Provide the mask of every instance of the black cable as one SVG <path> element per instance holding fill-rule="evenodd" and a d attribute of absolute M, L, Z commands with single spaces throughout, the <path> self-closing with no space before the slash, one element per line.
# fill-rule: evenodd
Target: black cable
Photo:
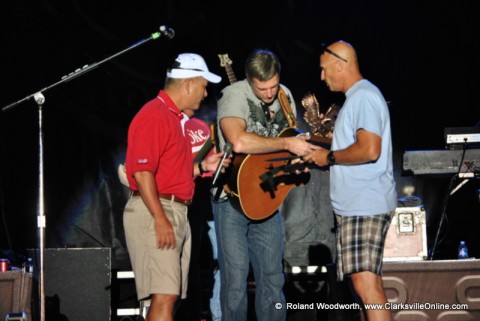
<path fill-rule="evenodd" d="M 4 230 L 5 236 L 8 246 L 8 250 L 12 250 L 12 246 L 11 239 L 8 227 L 4 205 L 4 196 L 2 184 L 0 179 L 0 209 L 2 220 L 4 226 Z"/>
<path fill-rule="evenodd" d="M 461 171 L 463 164 L 467 147 L 467 141 L 465 138 L 463 146 L 463 150 L 461 160 L 459 163 L 459 167 L 457 172 L 450 180 L 446 195 L 444 198 L 441 215 L 432 249 L 429 255 L 429 260 L 433 260 L 435 254 L 436 248 L 439 242 L 438 239 L 445 219 L 448 223 L 448 218 L 446 214 L 447 209 L 448 201 L 450 197 L 453 193 L 453 184 L 456 179 L 460 177 Z"/>
<path fill-rule="evenodd" d="M 455 174 L 450 180 L 450 182 L 444 198 L 441 215 L 440 216 L 440 220 L 438 225 L 436 234 L 432 249 L 431 250 L 429 256 L 429 260 L 433 260 L 433 259 L 436 249 L 438 242 L 438 240 L 443 223 L 444 219 L 448 221 L 448 218 L 446 216 L 446 211 L 449 198 L 452 188 L 454 180 L 458 177 Z"/>

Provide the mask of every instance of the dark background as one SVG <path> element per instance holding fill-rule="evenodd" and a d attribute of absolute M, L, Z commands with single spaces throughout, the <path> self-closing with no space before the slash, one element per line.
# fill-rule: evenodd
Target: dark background
<path fill-rule="evenodd" d="M 116 265 L 121 265 L 126 256 L 121 218 L 128 191 L 118 182 L 117 167 L 124 159 L 128 124 L 140 107 L 155 95 L 163 85 L 166 67 L 177 53 L 191 51 L 203 55 L 212 71 L 224 77 L 222 83 L 211 86 L 201 117 L 214 117 L 216 97 L 228 81 L 216 55 L 228 52 L 238 79 L 243 78 L 242 63 L 252 49 L 261 47 L 275 51 L 283 64 L 282 82 L 290 88 L 298 101 L 308 92 L 314 92 L 323 107 L 343 100 L 343 95 L 330 93 L 319 78 L 318 49 L 320 44 L 342 39 L 352 43 L 357 49 L 363 75 L 379 87 L 390 104 L 399 197 L 405 185 L 413 185 L 417 196 L 423 199 L 428 218 L 429 246 L 436 231 L 450 177 L 410 177 L 401 172 L 401 157 L 405 150 L 445 149 L 444 127 L 472 127 L 479 123 L 478 90 L 480 29 L 476 9 L 467 1 L 428 2 L 421 4 L 409 1 L 325 1 L 321 0 L 165 1 L 138 0 L 134 1 L 39 1 L 1 1 L 0 6 L 1 71 L 2 85 L 0 104 L 2 108 L 42 90 L 46 100 L 43 109 L 44 190 L 47 247 L 112 247 Z M 19 251 L 38 246 L 37 205 L 39 199 L 38 172 L 39 157 L 38 134 L 38 107 L 31 98 L 0 113 L 0 206 L 0 249 Z M 455 258 L 458 241 L 465 238 L 473 256 L 480 256 L 477 232 L 480 219 L 479 180 L 471 180 L 450 198 L 447 207 L 447 223 L 441 231 L 437 258 Z M 147 42 L 79 77 L 47 89 L 78 68 L 101 61 L 149 37 L 164 23 L 177 33 L 173 39 L 162 38 Z"/>

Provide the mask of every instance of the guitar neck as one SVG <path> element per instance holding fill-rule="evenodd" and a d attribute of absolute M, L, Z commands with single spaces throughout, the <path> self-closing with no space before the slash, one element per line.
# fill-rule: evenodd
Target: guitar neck
<path fill-rule="evenodd" d="M 225 65 L 225 68 L 230 84 L 237 82 L 237 79 L 232 68 L 231 69 L 231 65 Z"/>
<path fill-rule="evenodd" d="M 311 135 L 311 137 L 309 141 L 310 142 L 315 145 L 319 146 L 326 149 L 330 149 L 331 147 L 332 140 L 331 138 L 316 136 L 318 135 Z"/>

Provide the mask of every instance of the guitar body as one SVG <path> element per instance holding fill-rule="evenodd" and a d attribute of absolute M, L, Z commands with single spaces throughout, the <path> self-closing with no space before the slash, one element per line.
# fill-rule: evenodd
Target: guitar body
<path fill-rule="evenodd" d="M 287 151 L 262 154 L 235 154 L 232 165 L 232 171 L 227 184 L 229 191 L 229 198 L 232 206 L 253 220 L 259 220 L 266 219 L 277 211 L 286 197 L 290 190 L 297 186 L 304 185 L 310 180 L 310 173 L 293 174 L 280 171 L 274 175 L 275 184 L 270 185 L 265 183 L 261 176 L 273 168 L 277 168 L 286 165 L 288 160 L 269 161 L 269 159 L 276 158 L 287 158 L 295 155 Z M 281 132 L 279 137 L 289 137 L 297 135 L 301 133 L 295 128 L 288 128 Z"/>

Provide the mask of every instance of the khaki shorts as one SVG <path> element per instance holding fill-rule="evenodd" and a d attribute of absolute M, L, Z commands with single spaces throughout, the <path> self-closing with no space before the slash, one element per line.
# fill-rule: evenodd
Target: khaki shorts
<path fill-rule="evenodd" d="M 158 249 L 156 245 L 156 234 L 154 228 L 154 220 L 140 196 L 132 196 L 127 203 L 124 211 L 123 220 L 127 246 L 134 274 L 138 300 L 146 299 L 152 294 L 169 294 L 178 295 L 182 298 L 186 298 L 187 284 L 191 247 L 191 238 L 186 206 L 166 199 L 160 199 L 163 208 L 167 217 L 173 226 L 176 239 L 176 247 L 172 249 Z"/>

